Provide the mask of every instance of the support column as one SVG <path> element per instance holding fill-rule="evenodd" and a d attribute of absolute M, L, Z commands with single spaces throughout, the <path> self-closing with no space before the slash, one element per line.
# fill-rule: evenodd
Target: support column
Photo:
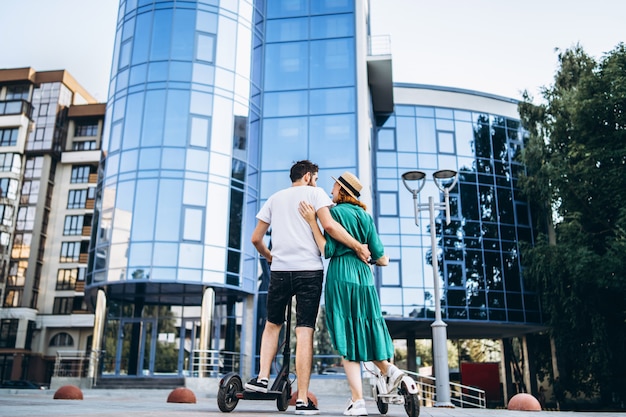
<path fill-rule="evenodd" d="M 202 300 L 199 345 L 196 350 L 200 350 L 198 366 L 199 364 L 198 374 L 200 377 L 204 377 L 208 376 L 208 372 L 207 365 L 209 360 L 208 351 L 210 347 L 211 329 L 213 319 L 213 315 L 215 303 L 215 292 L 212 287 L 208 287 L 204 291 Z"/>
<path fill-rule="evenodd" d="M 503 398 L 504 406 L 506 407 L 508 403 L 508 400 L 512 393 L 512 383 L 511 368 L 508 360 L 510 347 L 509 349 L 509 343 L 505 343 L 503 339 L 499 340 L 500 345 L 501 357 L 500 366 L 501 380 L 503 392 Z"/>
<path fill-rule="evenodd" d="M 531 374 L 528 349 L 528 340 L 526 335 L 521 337 L 522 352 L 523 358 L 522 363 L 523 367 L 522 371 L 524 384 L 526 388 L 526 392 L 532 394 L 533 392 L 533 385 L 531 382 Z"/>
<path fill-rule="evenodd" d="M 559 376 L 560 375 L 558 367 L 557 357 L 556 350 L 556 346 L 554 338 L 551 334 L 549 337 L 552 362 L 552 365 L 553 377 L 555 381 Z"/>
<path fill-rule="evenodd" d="M 106 316 L 107 301 L 105 291 L 100 289 L 97 293 L 96 300 L 96 304 L 94 314 L 94 326 L 88 373 L 88 377 L 94 387 L 96 384 L 103 343 L 104 331 L 104 327 Z"/>
<path fill-rule="evenodd" d="M 251 294 L 244 299 L 243 306 L 243 325 L 241 337 L 240 351 L 241 355 L 240 368 L 240 373 L 242 377 L 246 381 L 253 376 L 256 353 L 257 353 L 255 340 L 261 337 L 261 333 L 257 333 L 257 315 L 256 313 L 257 297 Z"/>
<path fill-rule="evenodd" d="M 413 372 L 417 372 L 416 354 L 415 339 L 415 333 L 411 331 L 407 333 L 407 337 L 406 341 L 407 345 L 407 370 Z"/>

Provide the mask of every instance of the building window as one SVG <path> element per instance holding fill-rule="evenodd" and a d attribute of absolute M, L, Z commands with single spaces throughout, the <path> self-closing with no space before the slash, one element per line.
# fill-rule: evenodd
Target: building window
<path fill-rule="evenodd" d="M 23 289 L 7 289 L 5 298 L 4 303 L 4 307 L 8 308 L 13 307 L 20 307 L 21 300 L 23 292 Z"/>
<path fill-rule="evenodd" d="M 379 203 L 378 208 L 380 216 L 398 216 L 398 197 L 397 192 L 379 192 Z"/>
<path fill-rule="evenodd" d="M 0 248 L 0 253 L 5 253 L 8 249 L 8 247 L 10 239 L 10 234 L 6 232 L 0 232 L 0 244 L 1 250 Z"/>
<path fill-rule="evenodd" d="M 0 153 L 0 171 L 5 172 L 12 172 L 18 174 L 21 172 L 21 165 L 22 167 L 20 155 L 16 154 L 8 153 Z"/>
<path fill-rule="evenodd" d="M 14 207 L 10 205 L 0 205 L 0 224 L 4 226 L 11 227 L 13 223 L 13 219 Z"/>
<path fill-rule="evenodd" d="M 26 83 L 21 85 L 17 85 L 7 86 L 6 95 L 6 100 L 29 100 L 29 95 L 30 87 Z"/>
<path fill-rule="evenodd" d="M 438 153 L 443 154 L 456 154 L 455 143 L 455 137 L 454 132 L 450 131 L 437 131 L 438 149 Z"/>
<path fill-rule="evenodd" d="M 89 176 L 91 172 L 91 166 L 85 165 L 87 166 L 73 166 L 72 170 L 70 183 L 88 183 L 89 179 Z"/>
<path fill-rule="evenodd" d="M 38 116 L 46 116 L 48 113 L 49 107 L 49 103 L 42 103 L 39 107 Z"/>
<path fill-rule="evenodd" d="M 16 233 L 14 239 L 11 256 L 15 259 L 27 259 L 30 255 L 30 251 L 32 239 L 32 233 Z"/>
<path fill-rule="evenodd" d="M 85 277 L 86 273 L 86 268 L 73 268 L 69 269 L 60 269 L 57 275 L 56 290 L 60 291 L 67 290 L 74 290 L 77 282 L 84 282 Z"/>
<path fill-rule="evenodd" d="M 63 235 L 81 235 L 83 227 L 84 219 L 84 215 L 69 215 L 65 217 L 64 233 L 63 231 Z"/>
<path fill-rule="evenodd" d="M 63 332 L 55 335 L 50 341 L 49 346 L 52 347 L 73 346 L 74 342 L 72 336 L 67 333 Z M 55 302 L 56 304 L 56 299 Z"/>
<path fill-rule="evenodd" d="M 379 129 L 377 136 L 377 141 L 378 147 L 376 148 L 380 151 L 396 151 L 395 129 Z"/>
<path fill-rule="evenodd" d="M 40 178 L 42 171 L 44 159 L 43 157 L 33 157 L 35 158 L 30 158 L 26 160 L 24 175 L 25 178 Z"/>
<path fill-rule="evenodd" d="M 401 284 L 400 262 L 397 260 L 390 260 L 387 268 L 381 268 L 382 280 L 381 285 L 389 287 L 399 287 Z"/>
<path fill-rule="evenodd" d="M 10 128 L 6 129 L 0 129 L 0 146 L 16 146 L 17 144 L 18 133 L 19 129 L 17 128 Z"/>
<path fill-rule="evenodd" d="M 78 262 L 79 260 L 81 242 L 62 242 L 61 252 L 60 257 L 60 262 L 63 263 Z"/>
<path fill-rule="evenodd" d="M 77 189 L 75 190 L 70 190 L 68 196 L 68 200 L 67 209 L 78 209 L 85 208 L 85 204 L 87 199 L 87 189 Z"/>
<path fill-rule="evenodd" d="M 15 346 L 19 321 L 18 319 L 2 319 L 0 322 L 0 348 L 15 348 Z"/>
<path fill-rule="evenodd" d="M 40 180 L 24 180 L 22 187 L 22 191 L 20 199 L 20 204 L 36 204 L 38 200 L 38 196 L 40 184 Z"/>
<path fill-rule="evenodd" d="M 92 150 L 97 150 L 96 141 L 74 141 L 73 144 L 72 150 L 79 151 Z"/>
<path fill-rule="evenodd" d="M 71 314 L 73 306 L 73 297 L 55 297 L 53 306 L 53 310 L 52 314 L 59 315 L 66 315 Z"/>
<path fill-rule="evenodd" d="M 30 231 L 33 229 L 36 210 L 36 206 L 23 206 L 19 208 L 18 213 L 16 227 L 17 230 L 26 231 Z"/>
<path fill-rule="evenodd" d="M 75 136 L 79 137 L 88 136 L 96 136 L 98 129 L 98 121 L 85 121 L 83 122 L 76 123 L 75 130 Z"/>
<path fill-rule="evenodd" d="M 43 142 L 45 135 L 45 128 L 41 127 L 35 129 L 34 141 L 37 142 Z"/>
<path fill-rule="evenodd" d="M 18 181 L 13 179 L 5 178 L 0 178 L 0 198 L 7 198 L 12 200 L 16 200 L 17 196 L 18 185 Z"/>

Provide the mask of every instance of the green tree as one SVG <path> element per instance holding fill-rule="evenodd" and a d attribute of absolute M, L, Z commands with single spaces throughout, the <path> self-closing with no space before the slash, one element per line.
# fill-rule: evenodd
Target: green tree
<path fill-rule="evenodd" d="M 522 187 L 532 204 L 540 233 L 533 248 L 524 248 L 522 255 L 527 283 L 539 292 L 546 318 L 556 345 L 561 387 L 572 394 L 598 395 L 604 405 L 626 400 L 626 204 L 626 60 L 626 47 L 621 43 L 597 62 L 578 45 L 559 54 L 559 67 L 552 86 L 542 89 L 544 104 L 535 105 L 527 93 L 519 107 L 522 123 L 528 134 L 523 160 L 527 168 L 527 176 L 521 180 Z"/>

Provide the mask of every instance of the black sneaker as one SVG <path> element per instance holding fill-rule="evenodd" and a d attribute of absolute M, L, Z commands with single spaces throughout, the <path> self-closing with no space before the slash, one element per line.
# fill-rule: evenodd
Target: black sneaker
<path fill-rule="evenodd" d="M 251 391 L 263 393 L 267 393 L 268 391 L 268 379 L 264 378 L 260 379 L 259 380 L 258 377 L 252 379 L 244 385 L 245 389 Z"/>
<path fill-rule="evenodd" d="M 308 404 L 306 404 L 301 400 L 297 400 L 296 403 L 296 407 L 295 414 L 298 415 L 316 415 L 320 414 L 320 412 L 317 407 L 313 404 L 311 400 L 309 398 Z"/>

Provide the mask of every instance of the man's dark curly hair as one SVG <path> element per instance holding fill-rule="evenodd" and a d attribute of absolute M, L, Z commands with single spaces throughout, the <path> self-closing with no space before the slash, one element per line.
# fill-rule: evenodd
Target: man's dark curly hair
<path fill-rule="evenodd" d="M 308 160 L 303 160 L 293 163 L 295 164 L 291 167 L 290 174 L 290 178 L 293 183 L 301 179 L 305 174 L 309 173 L 313 174 L 318 172 L 319 168 L 317 164 L 315 164 Z"/>

